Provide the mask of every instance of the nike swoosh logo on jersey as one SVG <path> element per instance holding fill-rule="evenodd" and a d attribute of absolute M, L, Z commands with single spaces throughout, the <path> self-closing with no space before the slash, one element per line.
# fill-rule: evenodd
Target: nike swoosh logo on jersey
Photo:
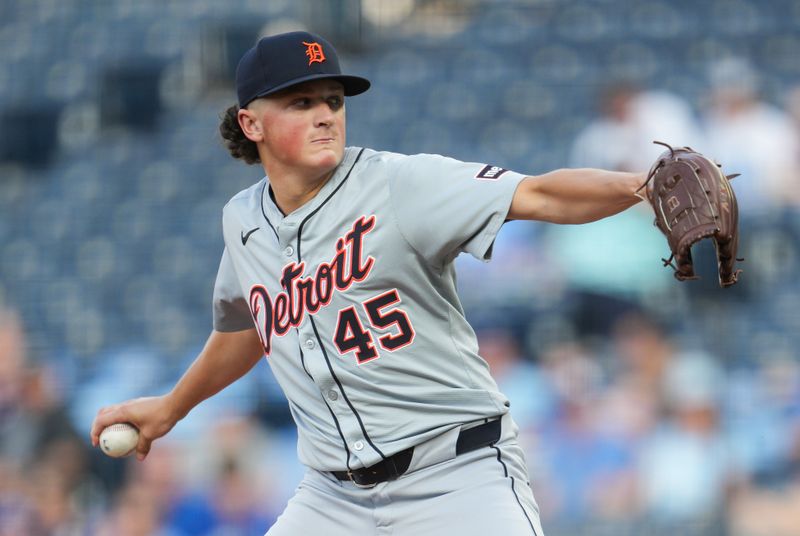
<path fill-rule="evenodd" d="M 247 242 L 250 236 L 255 232 L 261 228 L 257 227 L 256 227 L 245 234 L 242 230 L 241 235 L 241 239 L 243 246 L 246 245 Z"/>

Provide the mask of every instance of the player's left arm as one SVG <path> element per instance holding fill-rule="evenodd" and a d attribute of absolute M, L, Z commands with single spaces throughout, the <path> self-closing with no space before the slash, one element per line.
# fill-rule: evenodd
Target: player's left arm
<path fill-rule="evenodd" d="M 514 194 L 507 219 L 520 220 L 535 220 L 565 224 L 578 224 L 592 222 L 619 213 L 642 200 L 634 193 L 645 181 L 646 173 L 615 172 L 597 169 L 584 168 L 580 169 L 561 169 L 540 175 L 527 177 L 520 182 Z"/>

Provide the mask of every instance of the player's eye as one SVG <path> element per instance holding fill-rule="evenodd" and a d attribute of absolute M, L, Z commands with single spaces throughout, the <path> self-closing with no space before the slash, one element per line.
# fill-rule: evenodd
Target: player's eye
<path fill-rule="evenodd" d="M 307 108 L 309 107 L 311 103 L 311 98 L 302 97 L 298 98 L 291 101 L 291 105 L 292 107 L 301 108 Z"/>
<path fill-rule="evenodd" d="M 332 96 L 327 98 L 326 101 L 331 110 L 336 111 L 340 109 L 344 105 L 344 101 L 343 97 L 336 95 L 338 96 Z"/>

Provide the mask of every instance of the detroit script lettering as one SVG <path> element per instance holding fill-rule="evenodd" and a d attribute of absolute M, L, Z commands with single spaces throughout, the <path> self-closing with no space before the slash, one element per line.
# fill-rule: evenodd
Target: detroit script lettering
<path fill-rule="evenodd" d="M 335 253 L 331 261 L 321 263 L 313 276 L 301 277 L 305 270 L 305 262 L 287 264 L 283 269 L 280 283 L 284 290 L 272 298 L 266 288 L 258 283 L 250 289 L 249 306 L 266 355 L 270 355 L 273 334 L 279 337 L 284 335 L 293 327 L 300 326 L 306 313 L 313 314 L 329 304 L 335 291 L 345 291 L 355 282 L 363 281 L 369 274 L 376 260 L 370 256 L 363 258 L 363 244 L 365 235 L 375 227 L 376 216 L 369 217 L 363 216 L 354 222 L 350 230 L 342 237 L 337 240 Z"/>

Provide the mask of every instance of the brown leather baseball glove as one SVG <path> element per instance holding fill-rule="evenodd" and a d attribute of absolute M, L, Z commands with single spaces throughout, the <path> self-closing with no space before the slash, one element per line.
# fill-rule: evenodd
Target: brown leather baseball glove
<path fill-rule="evenodd" d="M 688 147 L 673 148 L 663 142 L 653 142 L 669 148 L 658 159 L 651 168 L 646 181 L 639 189 L 646 188 L 646 195 L 655 213 L 655 224 L 666 237 L 672 253 L 669 259 L 663 259 L 664 265 L 673 267 L 677 280 L 696 279 L 691 253 L 691 246 L 703 239 L 710 238 L 714 241 L 718 262 L 719 281 L 722 288 L 736 284 L 740 270 L 735 270 L 736 256 L 738 244 L 738 207 L 730 180 L 739 174 L 726 176 L 721 170 L 720 165 Z"/>

